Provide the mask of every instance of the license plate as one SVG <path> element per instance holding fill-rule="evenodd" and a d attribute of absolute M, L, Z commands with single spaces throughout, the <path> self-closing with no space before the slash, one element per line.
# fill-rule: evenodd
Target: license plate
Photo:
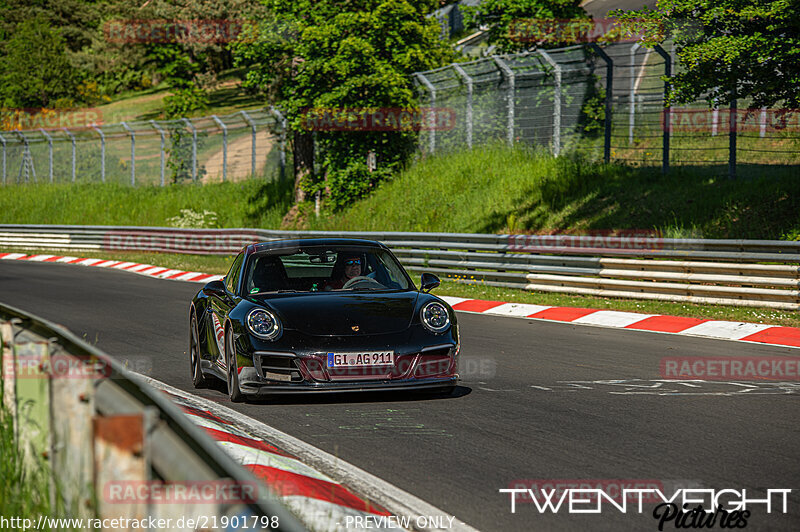
<path fill-rule="evenodd" d="M 327 353 L 327 367 L 331 368 L 346 367 L 366 367 L 392 365 L 394 364 L 394 351 L 382 351 L 380 352 L 348 353 Z"/>

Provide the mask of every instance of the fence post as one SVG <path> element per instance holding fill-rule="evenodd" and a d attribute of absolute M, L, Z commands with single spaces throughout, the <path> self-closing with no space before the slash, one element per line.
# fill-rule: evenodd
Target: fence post
<path fill-rule="evenodd" d="M 160 136 L 160 183 L 162 187 L 165 186 L 165 135 L 164 131 L 154 120 L 150 120 L 151 125 L 159 132 Z"/>
<path fill-rule="evenodd" d="M 629 51 L 629 58 L 630 62 L 629 66 L 630 78 L 629 113 L 629 145 L 633 143 L 633 135 L 635 124 L 635 103 L 636 81 L 636 72 L 635 57 L 636 51 L 640 48 L 640 44 L 636 41 L 631 47 Z"/>
<path fill-rule="evenodd" d="M 671 85 L 669 80 L 671 76 L 672 66 L 672 56 L 664 50 L 660 45 L 655 45 L 654 50 L 665 60 L 665 75 L 666 79 L 664 83 L 663 96 L 667 103 L 664 107 L 664 127 L 662 133 L 663 137 L 662 142 L 662 173 L 665 174 L 669 172 L 670 158 L 671 117 L 671 106 L 667 99 Z"/>
<path fill-rule="evenodd" d="M 605 123 L 604 146 L 604 162 L 610 162 L 610 145 L 612 118 L 613 77 L 613 62 L 601 47 L 595 43 L 590 43 L 590 45 L 600 56 L 606 64 L 606 87 L 605 110 Z"/>
<path fill-rule="evenodd" d="M 766 131 L 766 119 L 767 107 L 763 107 L 761 108 L 760 117 L 760 137 L 764 138 Z"/>
<path fill-rule="evenodd" d="M 553 152 L 555 157 L 559 157 L 561 144 L 560 140 L 561 134 L 561 116 L 562 112 L 561 103 L 562 71 L 561 66 L 548 54 L 540 48 L 539 53 L 554 69 L 555 80 L 553 110 Z"/>
<path fill-rule="evenodd" d="M 223 131 L 223 175 L 222 179 L 225 183 L 227 175 L 227 126 L 219 119 L 217 115 L 212 115 L 212 118 L 216 123 Z"/>
<path fill-rule="evenodd" d="M 431 99 L 431 108 L 435 107 L 436 101 L 436 90 L 432 83 L 421 73 L 417 73 L 416 75 L 423 85 L 427 88 L 430 93 Z M 429 130 L 429 148 L 431 153 L 435 153 L 435 127 L 431 127 Z"/>
<path fill-rule="evenodd" d="M 197 178 L 197 131 L 195 127 L 191 121 L 186 118 L 181 119 L 187 127 L 192 131 L 192 176 L 193 182 L 196 182 Z"/>
<path fill-rule="evenodd" d="M 730 103 L 729 136 L 729 164 L 728 175 L 729 179 L 736 179 L 737 133 L 737 97 L 736 89 L 735 85 L 731 92 L 732 96 Z"/>
<path fill-rule="evenodd" d="M 101 182 L 105 183 L 105 136 L 101 129 L 94 125 L 91 127 L 99 134 L 101 141 Z"/>
<path fill-rule="evenodd" d="M 53 184 L 53 142 L 52 138 L 43 128 L 39 128 L 39 130 L 42 134 L 48 141 L 49 157 L 49 181 Z"/>
<path fill-rule="evenodd" d="M 72 183 L 76 182 L 76 140 L 74 135 L 66 128 L 62 128 L 65 134 L 69 136 L 71 140 L 72 150 Z"/>
<path fill-rule="evenodd" d="M 507 134 L 509 145 L 513 147 L 514 141 L 515 99 L 515 74 L 507 64 L 498 56 L 493 56 L 492 58 L 495 63 L 501 70 L 508 81 L 507 110 Z"/>
<path fill-rule="evenodd" d="M 279 110 L 274 107 L 270 107 L 270 112 L 275 115 L 281 126 L 280 149 L 280 172 L 279 176 L 281 181 L 285 178 L 286 158 L 286 149 L 287 127 L 287 119 L 281 114 Z"/>
<path fill-rule="evenodd" d="M 453 68 L 465 83 L 467 88 L 466 107 L 466 138 L 468 147 L 472 149 L 473 141 L 473 79 L 465 72 L 461 66 L 457 64 L 452 64 Z"/>
<path fill-rule="evenodd" d="M 2 182 L 5 186 L 7 177 L 6 173 L 7 165 L 6 167 L 7 151 L 7 142 L 5 138 L 0 134 L 0 143 L 2 143 L 3 154 L 2 155 Z"/>
<path fill-rule="evenodd" d="M 32 156 L 30 152 L 29 143 L 28 139 L 20 129 L 17 133 L 23 141 L 23 158 L 18 175 L 17 182 L 19 183 L 24 171 L 25 183 L 28 183 L 29 173 L 32 173 L 34 181 L 36 181 L 35 167 L 33 163 Z"/>
<path fill-rule="evenodd" d="M 252 121 L 250 117 L 245 110 L 239 111 L 247 123 L 251 126 L 251 177 L 255 177 L 256 171 L 256 124 Z"/>
<path fill-rule="evenodd" d="M 133 130 L 128 126 L 126 122 L 121 122 L 121 124 L 130 135 L 131 137 L 131 185 L 135 187 L 135 134 Z"/>

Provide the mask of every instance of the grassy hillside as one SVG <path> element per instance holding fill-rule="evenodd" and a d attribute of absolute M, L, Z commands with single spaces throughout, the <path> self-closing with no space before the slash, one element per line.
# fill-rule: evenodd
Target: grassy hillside
<path fill-rule="evenodd" d="M 665 178 L 658 168 L 634 168 L 612 164 L 608 165 L 567 158 L 556 159 L 531 150 L 495 146 L 433 157 L 420 161 L 392 182 L 385 183 L 370 197 L 335 215 L 310 220 L 310 227 L 316 229 L 379 230 L 495 233 L 500 232 L 543 232 L 555 230 L 625 229 L 659 229 L 667 236 L 681 237 L 778 239 L 800 236 L 800 169 L 794 167 L 769 169 L 760 178 L 731 180 L 710 176 L 709 168 L 675 169 Z"/>
<path fill-rule="evenodd" d="M 188 209 L 200 214 L 207 210 L 216 214 L 217 223 L 213 227 L 278 227 L 290 204 L 292 183 L 287 180 L 282 183 L 253 179 L 236 183 L 230 182 L 203 185 L 145 186 L 134 187 L 114 184 L 39 184 L 0 187 L 0 223 L 153 226 L 170 226 L 170 218 L 181 215 L 181 210 Z"/>
<path fill-rule="evenodd" d="M 796 168 L 776 168 L 760 178 L 733 180 L 708 176 L 702 169 L 675 169 L 667 178 L 657 169 L 634 168 L 613 164 L 607 165 L 566 158 L 554 159 L 548 155 L 520 148 L 513 150 L 500 145 L 422 159 L 396 178 L 379 186 L 373 195 L 336 214 L 324 213 L 316 219 L 310 204 L 298 226 L 323 230 L 423 231 L 480 233 L 574 231 L 601 229 L 656 229 L 671 237 L 776 239 L 800 237 L 800 171 Z M 205 186 L 185 185 L 163 187 L 90 184 L 33 185 L 0 187 L 0 223 L 21 223 L 164 226 L 183 209 L 215 211 L 220 227 L 249 227 L 278 228 L 291 203 L 291 182 L 275 183 L 258 179 L 235 183 L 219 183 Z"/>

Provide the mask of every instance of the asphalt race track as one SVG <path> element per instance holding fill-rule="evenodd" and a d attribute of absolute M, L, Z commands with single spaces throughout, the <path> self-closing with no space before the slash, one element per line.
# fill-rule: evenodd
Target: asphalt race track
<path fill-rule="evenodd" d="M 791 488 L 788 515 L 775 508 L 768 516 L 761 506 L 753 508 L 747 530 L 797 530 L 800 526 L 800 427 L 800 383 L 759 382 L 749 386 L 721 383 L 659 383 L 659 360 L 672 356 L 799 356 L 796 349 L 652 333 L 496 317 L 460 314 L 464 379 L 455 396 L 393 395 L 301 397 L 257 404 L 231 405 L 237 410 L 343 458 L 483 530 L 659 530 L 650 505 L 641 513 L 623 513 L 605 505 L 601 515 L 569 515 L 565 509 L 540 515 L 533 504 L 518 503 L 512 515 L 509 495 L 497 492 L 521 480 L 586 480 L 590 482 L 661 483 L 669 496 L 676 486 L 757 490 Z M 188 302 L 200 285 L 147 278 L 122 272 L 64 265 L 0 261 L 0 301 L 62 324 L 110 354 L 171 385 L 191 391 L 186 347 Z M 222 389 L 199 390 L 199 395 L 228 405 Z M 663 530 L 676 530 L 672 521 Z"/>

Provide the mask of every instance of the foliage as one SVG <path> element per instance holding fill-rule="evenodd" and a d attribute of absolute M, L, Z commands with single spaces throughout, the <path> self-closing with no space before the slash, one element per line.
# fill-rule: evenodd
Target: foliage
<path fill-rule="evenodd" d="M 65 42 L 57 29 L 52 29 L 46 19 L 42 15 L 19 23 L 10 39 L 2 46 L 4 53 L 0 61 L 0 104 L 10 107 L 44 107 L 59 99 L 73 94 L 77 85 L 76 74 L 67 57 Z"/>
<path fill-rule="evenodd" d="M 170 227 L 183 228 L 219 228 L 218 216 L 216 212 L 207 210 L 201 212 L 197 212 L 191 209 L 181 209 L 179 215 L 166 219 Z"/>
<path fill-rule="evenodd" d="M 446 43 L 440 40 L 438 23 L 427 16 L 436 5 L 432 0 L 418 1 L 361 0 L 344 4 L 332 0 L 304 1 L 273 0 L 266 2 L 272 14 L 260 16 L 235 45 L 236 65 L 249 67 L 245 81 L 246 86 L 259 89 L 286 111 L 293 128 L 303 130 L 306 126 L 302 117 L 310 109 L 342 110 L 347 109 L 414 108 L 416 101 L 410 73 L 435 67 L 450 61 L 452 53 Z M 356 132 L 316 132 L 320 172 L 303 183 L 308 190 L 328 189 L 335 205 L 344 204 L 367 192 L 377 176 L 365 171 L 364 161 L 369 151 L 375 152 L 381 168 L 380 177 L 404 165 L 412 152 L 415 135 L 412 131 L 385 132 L 360 131 Z"/>
<path fill-rule="evenodd" d="M 169 146 L 167 150 L 168 158 L 166 164 L 169 169 L 170 177 L 170 181 L 174 184 L 178 184 L 184 182 L 189 182 L 193 180 L 192 169 L 192 157 L 193 153 L 192 146 L 192 132 L 182 123 L 174 123 L 169 128 Z M 204 132 L 198 132 L 197 137 L 196 153 L 200 153 L 203 147 L 207 134 Z M 206 173 L 205 165 L 201 164 L 196 160 L 196 179 L 201 180 Z"/>
<path fill-rule="evenodd" d="M 619 10 L 611 13 L 622 21 L 631 32 L 644 32 L 646 43 L 652 45 L 670 38 L 674 40 L 681 69 L 672 78 L 672 92 L 670 96 L 673 102 L 688 103 L 704 97 L 711 103 L 716 100 L 720 106 L 729 103 L 735 85 L 738 98 L 751 98 L 753 107 L 771 106 L 780 103 L 791 108 L 800 108 L 800 12 L 796 2 L 788 0 L 659 0 L 656 9 L 628 12 Z"/>
<path fill-rule="evenodd" d="M 536 25 L 540 22 L 549 23 L 556 19 L 582 19 L 587 18 L 587 13 L 579 6 L 580 0 L 483 0 L 477 6 L 465 8 L 466 18 L 465 22 L 467 26 L 478 27 L 488 27 L 489 43 L 496 45 L 501 53 L 511 53 L 524 51 L 532 47 L 532 43 L 525 38 L 520 38 L 520 30 L 525 35 L 526 29 Z"/>

